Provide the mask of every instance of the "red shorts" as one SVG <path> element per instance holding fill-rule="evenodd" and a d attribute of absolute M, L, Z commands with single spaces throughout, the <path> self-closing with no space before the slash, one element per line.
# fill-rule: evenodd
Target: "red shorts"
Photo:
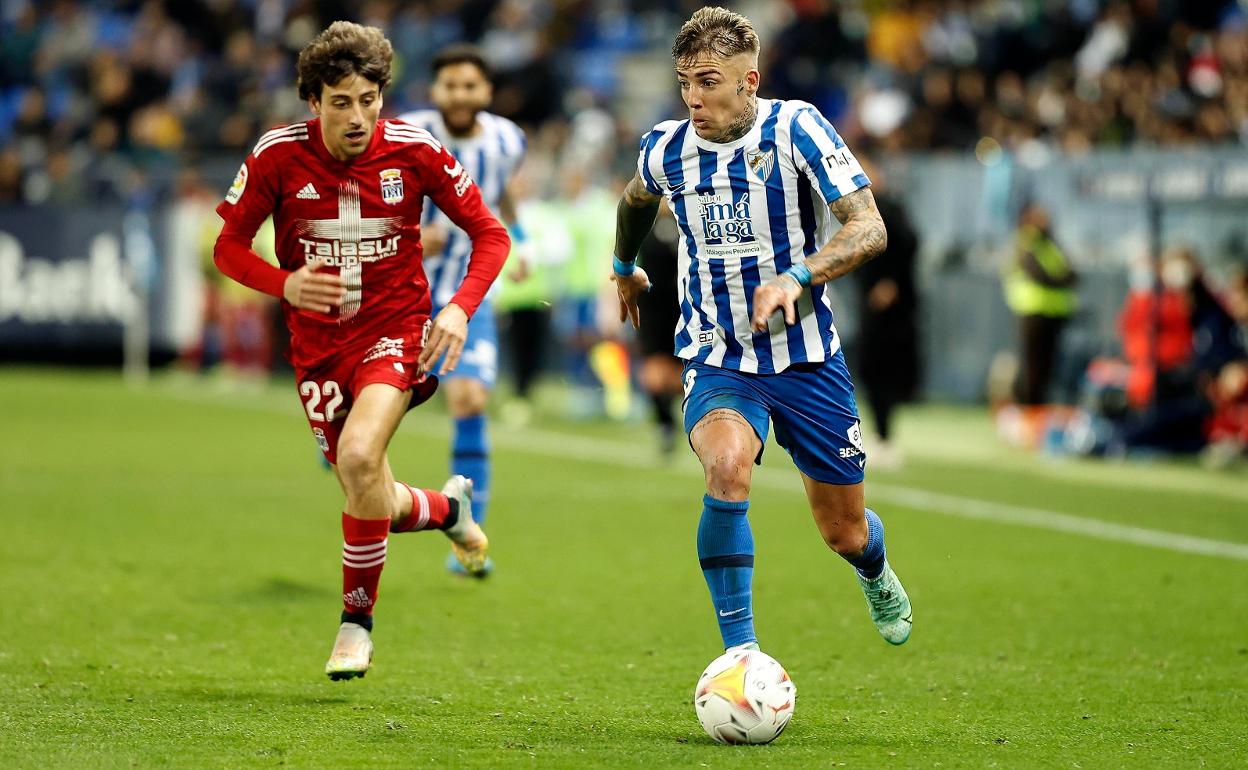
<path fill-rule="evenodd" d="M 349 411 L 355 399 L 365 386 L 376 383 L 389 384 L 401 390 L 413 390 L 413 397 L 409 409 L 427 400 L 437 390 L 438 382 L 435 376 L 419 373 L 417 363 L 422 347 L 422 331 L 416 331 L 397 337 L 380 336 L 375 342 L 343 349 L 311 369 L 296 368 L 296 382 L 305 413 L 319 448 L 331 464 L 336 463 L 337 443 Z"/>

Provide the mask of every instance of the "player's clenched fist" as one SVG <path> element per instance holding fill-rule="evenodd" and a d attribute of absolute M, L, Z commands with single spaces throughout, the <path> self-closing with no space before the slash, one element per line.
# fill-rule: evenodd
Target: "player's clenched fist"
<path fill-rule="evenodd" d="M 318 272 L 324 267 L 324 263 L 316 261 L 306 264 L 289 275 L 285 281 L 283 289 L 284 298 L 292 305 L 300 309 L 329 314 L 333 309 L 342 306 L 345 295 L 345 287 L 340 274 Z"/>
<path fill-rule="evenodd" d="M 619 318 L 622 323 L 630 319 L 634 328 L 639 328 L 639 312 L 637 301 L 640 295 L 650 289 L 651 284 L 645 271 L 640 267 L 635 267 L 633 272 L 627 276 L 613 274 L 610 279 L 616 284 L 620 313 Z"/>
<path fill-rule="evenodd" d="M 767 329 L 769 317 L 777 310 L 782 308 L 786 324 L 793 325 L 797 320 L 795 303 L 802 293 L 802 287 L 790 275 L 782 274 L 755 289 L 753 301 L 754 312 L 752 326 L 754 331 L 762 331 Z"/>
<path fill-rule="evenodd" d="M 419 365 L 422 372 L 429 372 L 434 364 L 445 354 L 445 359 L 437 374 L 444 375 L 454 370 L 461 356 L 467 333 L 468 317 L 465 311 L 455 303 L 448 303 L 433 320 L 427 340 L 419 358 Z"/>

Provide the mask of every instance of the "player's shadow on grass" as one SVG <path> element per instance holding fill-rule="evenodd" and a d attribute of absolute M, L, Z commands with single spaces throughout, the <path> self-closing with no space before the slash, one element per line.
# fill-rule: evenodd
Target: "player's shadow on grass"
<path fill-rule="evenodd" d="M 247 604 L 293 604 L 317 601 L 322 603 L 328 597 L 333 596 L 334 592 L 321 585 L 296 581 L 285 577 L 271 577 L 233 595 L 230 601 Z"/>

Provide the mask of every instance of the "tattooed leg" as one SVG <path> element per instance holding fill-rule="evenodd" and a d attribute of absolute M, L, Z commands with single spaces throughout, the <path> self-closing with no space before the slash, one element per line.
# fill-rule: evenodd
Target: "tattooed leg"
<path fill-rule="evenodd" d="M 748 499 L 754 462 L 762 448 L 761 442 L 748 421 L 739 413 L 731 409 L 722 408 L 710 411 L 699 421 L 690 434 L 691 443 L 704 468 L 707 493 L 720 500 L 741 501 Z"/>

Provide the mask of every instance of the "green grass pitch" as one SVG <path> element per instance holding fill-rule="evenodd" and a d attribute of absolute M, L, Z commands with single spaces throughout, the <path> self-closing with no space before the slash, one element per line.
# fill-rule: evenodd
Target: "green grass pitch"
<path fill-rule="evenodd" d="M 694 681 L 718 650 L 718 636 L 694 551 L 702 488 L 699 470 L 686 449 L 671 466 L 658 463 L 646 428 L 543 420 L 529 431 L 495 427 L 496 479 L 490 528 L 499 572 L 483 583 L 444 574 L 445 538 L 431 532 L 393 538 L 379 602 L 374 670 L 362 681 L 333 683 L 321 674 L 339 613 L 339 490 L 319 464 L 292 386 L 240 392 L 166 378 L 133 390 L 111 374 L 0 367 L 0 767 L 810 767 L 1243 767 L 1248 743 L 1248 478 L 1182 464 L 1144 466 L 1052 461 L 1001 448 L 982 410 L 924 407 L 903 414 L 904 471 L 868 474 L 868 500 L 886 520 L 890 558 L 915 602 L 915 631 L 907 646 L 892 649 L 877 636 L 849 567 L 822 547 L 788 459 L 772 445 L 758 474 L 751 515 L 758 547 L 755 606 L 762 646 L 788 668 L 800 691 L 795 718 L 780 740 L 766 747 L 721 747 L 703 735 L 690 706 Z M 404 480 L 437 487 L 445 477 L 447 421 L 435 408 L 412 412 L 393 442 L 392 461 Z M 1170 548 L 1157 531 L 1187 536 Z"/>

